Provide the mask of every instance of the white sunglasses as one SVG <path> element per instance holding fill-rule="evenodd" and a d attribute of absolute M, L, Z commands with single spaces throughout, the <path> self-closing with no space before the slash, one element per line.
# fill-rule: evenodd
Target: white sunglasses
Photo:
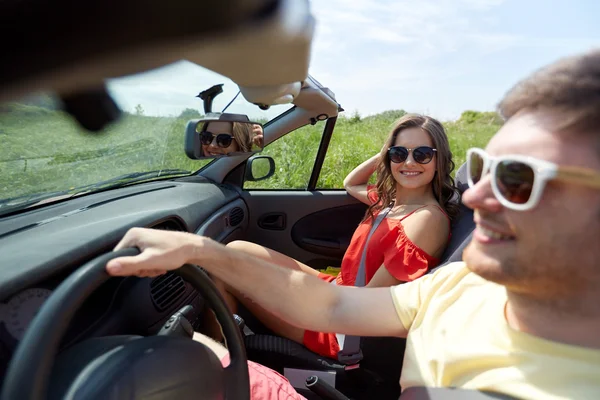
<path fill-rule="evenodd" d="M 468 183 L 471 188 L 489 172 L 491 176 L 491 184 L 494 195 L 503 206 L 507 208 L 520 211 L 529 210 L 537 205 L 541 197 L 544 187 L 549 180 L 557 180 L 574 183 L 600 189 L 600 172 L 588 168 L 569 166 L 562 166 L 546 161 L 522 155 L 506 155 L 495 157 L 489 155 L 481 148 L 472 148 L 467 151 L 467 171 Z"/>

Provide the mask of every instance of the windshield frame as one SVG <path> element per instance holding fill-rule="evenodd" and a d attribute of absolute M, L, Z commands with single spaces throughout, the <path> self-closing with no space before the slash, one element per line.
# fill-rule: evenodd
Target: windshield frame
<path fill-rule="evenodd" d="M 213 81 L 226 82 L 222 94 L 216 98 L 214 109 L 219 110 L 225 106 L 229 112 L 240 113 L 239 108 L 243 107 L 259 117 L 250 119 L 263 121 L 265 127 L 294 109 L 294 103 L 276 105 L 265 111 L 242 97 L 240 88 L 227 77 L 223 77 L 198 65 L 185 61 L 133 76 L 116 79 L 113 88 L 106 86 L 122 113 L 122 117 L 99 132 L 91 133 L 82 129 L 73 118 L 64 111 L 60 97 L 52 93 L 38 93 L 16 101 L 0 104 L 0 128 L 9 133 L 5 156 L 0 158 L 0 162 L 6 163 L 0 186 L 3 190 L 0 202 L 0 218 L 74 198 L 127 186 L 163 180 L 200 176 L 221 158 L 193 160 L 186 156 L 178 138 L 184 135 L 186 124 L 195 119 L 191 115 L 185 120 L 170 113 L 162 131 L 153 133 L 135 123 L 136 118 L 163 118 L 145 114 L 142 106 L 132 109 L 136 99 L 137 84 L 146 82 L 148 88 L 153 89 L 156 83 L 161 88 L 169 87 L 164 79 L 175 79 L 177 66 L 188 72 L 187 79 L 199 72 L 207 71 Z M 69 132 L 55 131 L 37 122 L 27 125 L 31 120 L 26 119 L 13 122 L 26 126 L 18 132 L 9 125 L 14 104 L 14 111 L 22 114 L 41 112 L 39 118 L 53 123 L 52 118 L 58 118 Z M 160 169 L 168 170 L 183 168 L 189 173 L 164 176 L 159 172 L 154 176 L 126 181 L 123 176 L 150 173 Z M 186 83 L 184 97 L 201 113 L 202 101 L 190 91 L 189 86 L 200 86 Z M 149 161 L 121 165 L 119 160 L 127 157 Z M 45 140 L 36 141 L 32 131 L 43 132 Z M 122 131 L 121 138 L 110 138 L 118 128 Z M 253 154 L 233 157 L 243 162 Z M 167 100 L 165 104 L 174 103 L 166 94 L 161 92 Z M 172 162 L 175 154 L 182 162 Z M 96 173 L 88 174 L 89 168 L 95 169 Z M 203 83 L 198 89 L 206 89 L 207 85 Z M 148 160 L 144 154 L 153 154 Z M 180 88 L 173 92 L 182 93 Z M 281 105 L 284 109 L 278 113 Z M 119 124 L 128 125 L 119 128 Z"/>

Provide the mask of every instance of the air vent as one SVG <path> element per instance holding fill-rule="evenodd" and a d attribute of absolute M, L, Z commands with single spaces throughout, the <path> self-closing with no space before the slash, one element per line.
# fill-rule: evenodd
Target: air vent
<path fill-rule="evenodd" d="M 244 216 L 244 212 L 242 208 L 238 207 L 235 207 L 230 211 L 229 216 L 229 225 L 232 226 L 236 226 L 240 224 L 243 220 Z"/>
<path fill-rule="evenodd" d="M 151 227 L 154 229 L 170 231 L 184 231 L 180 225 L 180 224 L 173 220 L 167 220 Z"/>
<path fill-rule="evenodd" d="M 152 302 L 159 311 L 165 311 L 175 304 L 179 300 L 180 300 L 185 293 L 185 285 L 183 279 L 178 275 L 170 272 L 152 280 L 150 286 Z"/>

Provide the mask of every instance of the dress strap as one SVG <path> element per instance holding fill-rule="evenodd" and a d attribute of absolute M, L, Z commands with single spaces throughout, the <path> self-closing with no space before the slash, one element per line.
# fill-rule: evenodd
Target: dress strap
<path fill-rule="evenodd" d="M 412 211 L 406 215 L 399 219 L 399 221 L 401 221 L 413 214 L 415 212 L 419 210 L 428 206 L 429 205 L 426 205 L 422 206 Z"/>

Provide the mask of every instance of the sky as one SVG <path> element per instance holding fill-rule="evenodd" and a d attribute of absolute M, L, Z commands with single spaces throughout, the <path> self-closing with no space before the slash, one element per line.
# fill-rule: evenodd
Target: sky
<path fill-rule="evenodd" d="M 593 0 L 423 0 L 311 0 L 310 6 L 317 23 L 313 40 L 309 73 L 332 90 L 348 116 L 355 112 L 363 116 L 393 109 L 424 113 L 443 120 L 457 119 L 464 110 L 491 111 L 510 87 L 536 69 L 565 56 L 600 47 L 600 2 Z M 160 115 L 177 114 L 187 107 L 202 109 L 202 102 L 193 96 L 214 83 L 223 83 L 223 78 L 184 61 L 155 73 L 119 80 L 112 85 L 118 101 L 124 108 L 132 110 L 139 102 L 147 114 Z M 226 83 L 224 93 L 215 100 L 216 108 L 224 106 L 238 91 L 235 85 Z M 232 106 L 232 111 L 243 109 L 244 100 L 241 95 Z M 275 106 L 270 114 L 275 115 L 290 106 Z"/>

